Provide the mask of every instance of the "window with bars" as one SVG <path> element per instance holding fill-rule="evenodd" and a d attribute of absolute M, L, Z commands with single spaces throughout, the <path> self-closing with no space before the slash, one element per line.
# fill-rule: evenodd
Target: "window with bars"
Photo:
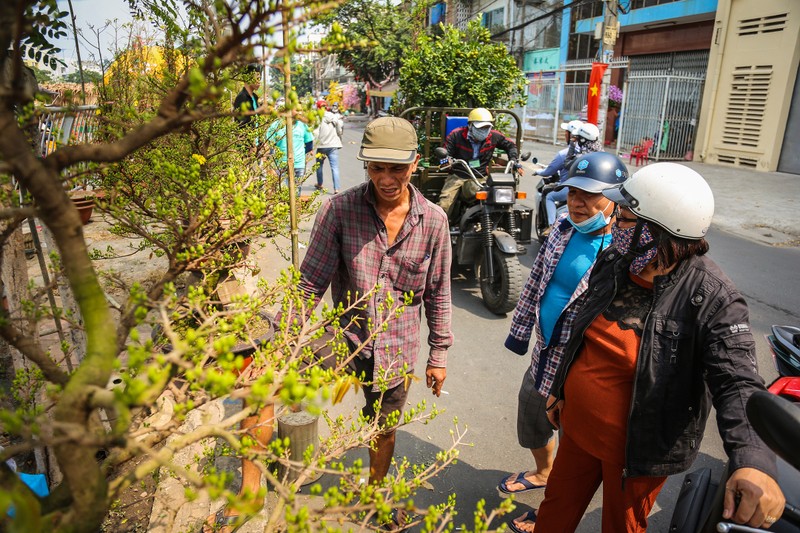
<path fill-rule="evenodd" d="M 505 28 L 504 13 L 504 8 L 502 7 L 487 12 L 483 14 L 482 25 L 487 28 L 492 32 L 504 29 Z"/>

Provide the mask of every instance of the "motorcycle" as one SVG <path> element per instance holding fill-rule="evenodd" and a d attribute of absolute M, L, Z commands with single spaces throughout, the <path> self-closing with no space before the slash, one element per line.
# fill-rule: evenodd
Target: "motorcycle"
<path fill-rule="evenodd" d="M 800 328 L 789 326 L 772 326 L 770 335 L 766 336 L 771 349 L 774 363 L 780 376 L 768 386 L 768 391 L 754 393 L 746 405 L 747 417 L 760 437 L 777 454 L 778 483 L 786 499 L 786 504 L 783 516 L 770 527 L 769 531 L 800 533 L 800 427 Z M 765 530 L 719 520 L 721 515 L 725 483 L 714 481 L 710 468 L 703 468 L 686 474 L 673 514 L 669 531 L 682 533 L 709 532 L 753 533 Z"/>
<path fill-rule="evenodd" d="M 532 208 L 517 203 L 517 199 L 526 198 L 525 193 L 518 191 L 518 176 L 515 170 L 517 161 L 509 161 L 503 174 L 495 173 L 485 176 L 485 184 L 480 181 L 484 176 L 462 159 L 450 158 L 444 148 L 439 147 L 434 150 L 434 157 L 439 158 L 439 170 L 445 171 L 454 166 L 462 167 L 478 190 L 475 196 L 476 202 L 461 202 L 457 208 L 458 224 L 452 227 L 450 233 L 453 250 L 453 268 L 474 267 L 476 276 L 479 280 L 482 297 L 487 308 L 495 314 L 504 314 L 514 309 L 524 284 L 524 278 L 518 256 L 528 251 L 521 245 L 531 243 Z M 529 153 L 520 158 L 524 161 L 530 157 Z"/>

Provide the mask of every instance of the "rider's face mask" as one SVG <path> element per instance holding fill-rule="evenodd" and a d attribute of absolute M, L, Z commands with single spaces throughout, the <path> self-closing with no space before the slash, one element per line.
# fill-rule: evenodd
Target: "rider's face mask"
<path fill-rule="evenodd" d="M 620 228 L 617 222 L 612 225 L 612 230 L 613 246 L 622 254 L 632 254 L 632 261 L 629 267 L 630 272 L 636 275 L 640 274 L 644 269 L 656 255 L 657 251 L 656 244 L 650 231 L 647 222 L 640 220 L 636 225 L 625 228 Z M 637 232 L 637 227 L 642 227 L 639 234 L 638 243 L 634 244 L 633 240 Z"/>
<path fill-rule="evenodd" d="M 492 126 L 486 126 L 482 128 L 478 128 L 473 124 L 469 124 L 469 137 L 473 140 L 479 142 L 483 142 L 488 136 Z"/>

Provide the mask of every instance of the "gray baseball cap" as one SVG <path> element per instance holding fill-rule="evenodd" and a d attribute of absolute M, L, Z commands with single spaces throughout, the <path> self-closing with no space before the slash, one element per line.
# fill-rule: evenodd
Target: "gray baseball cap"
<path fill-rule="evenodd" d="M 396 117 L 380 117 L 370 122 L 365 128 L 359 153 L 357 159 L 364 161 L 370 161 L 407 164 L 413 163 L 417 156 L 418 140 L 413 125 L 407 120 Z"/>

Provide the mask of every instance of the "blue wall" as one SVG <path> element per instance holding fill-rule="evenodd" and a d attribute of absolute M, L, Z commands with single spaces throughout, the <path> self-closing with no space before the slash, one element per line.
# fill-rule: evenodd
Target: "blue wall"
<path fill-rule="evenodd" d="M 687 17 L 701 14 L 716 13 L 718 0 L 683 0 L 660 5 L 637 9 L 625 14 L 620 14 L 619 20 L 622 27 L 634 25 L 648 24 L 670 20 L 677 20 Z M 577 22 L 576 29 L 578 33 L 593 33 L 597 23 L 602 21 L 602 17 L 597 17 L 593 19 L 585 19 Z M 569 31 L 569 20 L 565 12 L 564 23 L 562 27 L 562 50 L 566 45 L 564 30 Z M 562 56 L 566 59 L 566 53 Z"/>

